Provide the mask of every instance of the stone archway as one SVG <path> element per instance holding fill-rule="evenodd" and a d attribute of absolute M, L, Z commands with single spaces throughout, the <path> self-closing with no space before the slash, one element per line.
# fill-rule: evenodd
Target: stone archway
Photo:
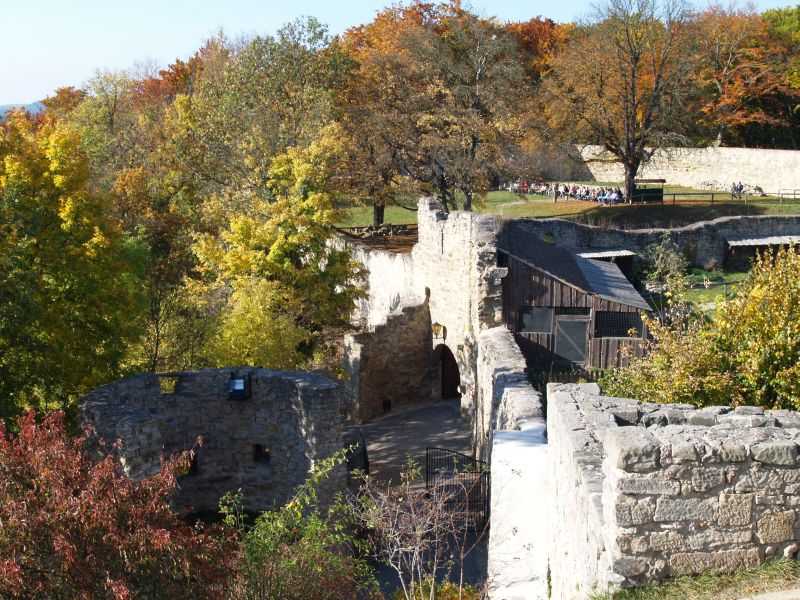
<path fill-rule="evenodd" d="M 434 369 L 436 374 L 435 384 L 433 390 L 434 396 L 443 399 L 451 399 L 460 397 L 460 374 L 457 362 L 450 348 L 443 344 L 441 344 L 435 348 L 432 356 Z"/>

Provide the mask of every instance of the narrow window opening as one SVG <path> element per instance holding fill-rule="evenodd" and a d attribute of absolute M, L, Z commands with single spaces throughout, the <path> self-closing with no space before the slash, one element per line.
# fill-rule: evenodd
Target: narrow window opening
<path fill-rule="evenodd" d="M 262 464 L 266 464 L 270 463 L 271 457 L 270 449 L 261 444 L 253 444 L 253 458 L 254 462 Z"/>
<path fill-rule="evenodd" d="M 159 379 L 160 393 L 163 395 L 169 395 L 174 394 L 178 381 L 179 377 L 161 376 Z"/>

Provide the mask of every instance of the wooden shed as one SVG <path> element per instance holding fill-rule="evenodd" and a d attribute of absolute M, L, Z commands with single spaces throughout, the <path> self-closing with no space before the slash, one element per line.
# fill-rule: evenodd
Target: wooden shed
<path fill-rule="evenodd" d="M 620 350 L 629 346 L 633 355 L 641 355 L 643 340 L 648 336 L 641 316 L 650 311 L 650 307 L 616 265 L 608 262 L 584 258 L 557 246 L 543 242 L 534 236 L 516 231 L 506 231 L 498 243 L 498 263 L 508 268 L 508 274 L 503 280 L 503 315 L 506 325 L 513 333 L 531 369 L 579 366 L 587 368 L 607 368 L 626 365 L 629 359 Z"/>

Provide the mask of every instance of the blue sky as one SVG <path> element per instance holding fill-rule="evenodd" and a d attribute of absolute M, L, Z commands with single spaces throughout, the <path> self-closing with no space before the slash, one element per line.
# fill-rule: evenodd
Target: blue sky
<path fill-rule="evenodd" d="M 352 0 L 346 1 L 298 0 L 0 0 L 0 104 L 30 102 L 44 98 L 57 87 L 68 85 L 80 86 L 97 69 L 122 69 L 148 59 L 164 65 L 176 59 L 189 57 L 211 33 L 222 27 L 232 38 L 244 33 L 272 33 L 284 23 L 302 15 L 312 15 L 328 24 L 333 33 L 339 33 L 351 26 L 370 21 L 376 12 L 393 0 Z M 586 15 L 592 0 L 472 0 L 471 5 L 480 14 L 496 16 L 504 21 L 523 20 L 540 15 L 559 21 L 570 21 Z M 785 0 L 755 0 L 757 10 L 794 4 Z"/>

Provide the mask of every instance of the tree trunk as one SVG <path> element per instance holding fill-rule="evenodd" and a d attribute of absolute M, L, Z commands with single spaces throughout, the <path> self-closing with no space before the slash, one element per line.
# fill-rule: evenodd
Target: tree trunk
<path fill-rule="evenodd" d="M 377 227 L 384 223 L 385 213 L 385 205 L 381 202 L 377 200 L 373 200 L 373 225 Z"/>
<path fill-rule="evenodd" d="M 463 210 L 468 211 L 472 211 L 473 194 L 470 189 L 463 190 L 464 197 Z"/>
<path fill-rule="evenodd" d="M 635 191 L 635 180 L 639 164 L 631 164 L 625 161 L 624 166 L 625 175 L 624 188 L 624 198 L 627 200 L 633 199 Z"/>

